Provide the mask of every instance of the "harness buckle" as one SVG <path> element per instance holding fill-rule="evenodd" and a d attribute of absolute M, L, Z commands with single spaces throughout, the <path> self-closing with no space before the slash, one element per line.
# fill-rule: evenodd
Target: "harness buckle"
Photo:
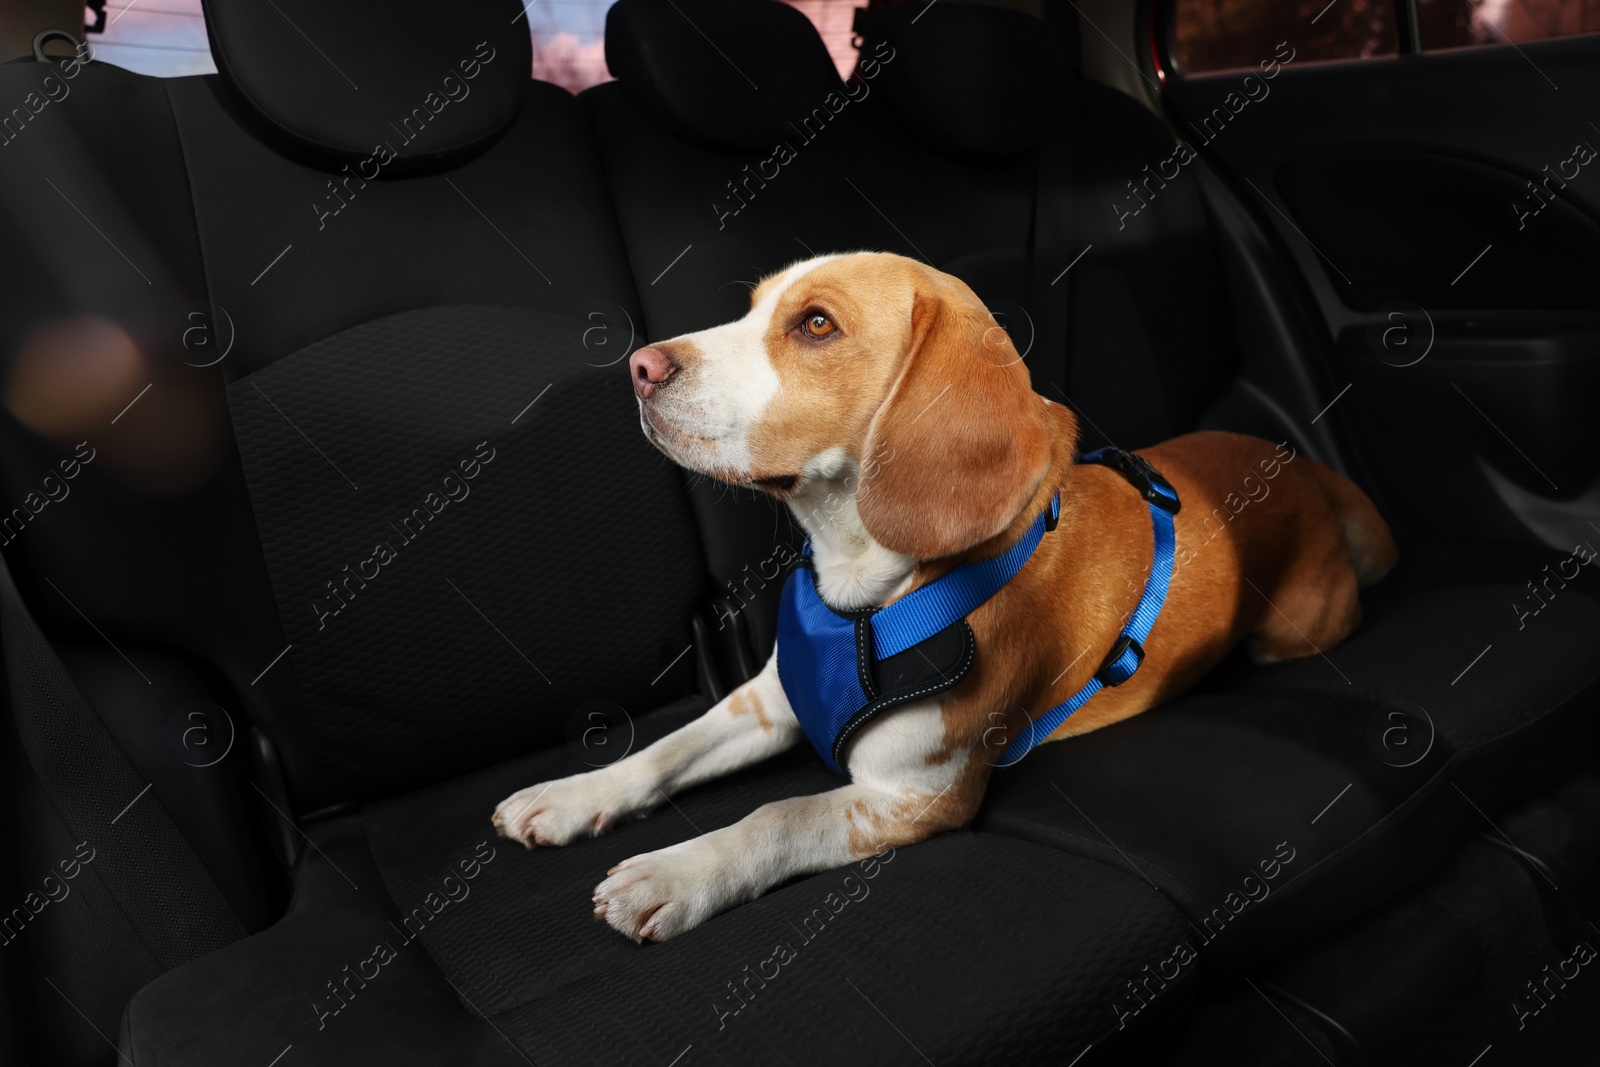
<path fill-rule="evenodd" d="M 1144 457 L 1122 449 L 1100 450 L 1105 454 L 1097 458 L 1123 475 L 1141 494 L 1147 502 L 1175 515 L 1180 509 L 1180 502 L 1175 489 Z"/>
<path fill-rule="evenodd" d="M 1132 677 L 1144 661 L 1145 651 L 1140 643 L 1127 633 L 1120 635 L 1094 676 L 1106 688 L 1118 686 Z M 1131 655 L 1131 663 L 1125 662 Z"/>

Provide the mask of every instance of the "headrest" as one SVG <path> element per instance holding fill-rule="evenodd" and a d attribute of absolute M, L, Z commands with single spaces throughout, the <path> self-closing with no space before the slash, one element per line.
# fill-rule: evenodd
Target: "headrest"
<path fill-rule="evenodd" d="M 531 41 L 516 0 L 474 0 L 470 3 L 440 4 L 427 0 L 271 0 L 202 0 L 212 49 L 221 77 L 247 112 L 289 153 L 330 168 L 354 163 L 363 178 L 441 169 L 484 149 L 520 114 L 531 76 Z"/>
<path fill-rule="evenodd" d="M 607 12 L 605 59 L 633 106 L 682 137 L 712 147 L 731 150 L 767 149 L 796 134 L 788 125 L 822 106 L 830 93 L 842 93 L 843 86 L 830 55 L 808 17 L 781 0 L 620 0 Z"/>
<path fill-rule="evenodd" d="M 913 3 L 856 12 L 854 29 L 863 39 L 862 54 L 871 54 L 881 41 L 893 48 L 894 62 L 883 64 L 875 87 L 914 136 L 936 152 L 961 159 L 991 160 L 1031 151 L 1050 133 L 1068 98 L 1074 64 L 1054 26 L 1030 15 L 997 7 L 937 2 L 927 5 Z"/>

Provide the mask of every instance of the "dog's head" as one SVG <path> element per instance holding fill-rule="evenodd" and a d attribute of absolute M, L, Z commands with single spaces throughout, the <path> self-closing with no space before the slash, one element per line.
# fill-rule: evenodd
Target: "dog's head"
<path fill-rule="evenodd" d="M 952 555 L 1000 533 L 1028 503 L 1051 464 L 1045 401 L 1031 390 L 1027 368 L 982 302 L 960 281 L 906 257 L 863 253 L 814 258 L 767 277 L 752 291 L 750 312 L 733 322 L 634 351 L 629 363 L 646 436 L 666 455 L 688 468 L 797 502 L 812 485 L 839 483 L 848 487 L 867 533 L 886 548 L 920 560 Z"/>

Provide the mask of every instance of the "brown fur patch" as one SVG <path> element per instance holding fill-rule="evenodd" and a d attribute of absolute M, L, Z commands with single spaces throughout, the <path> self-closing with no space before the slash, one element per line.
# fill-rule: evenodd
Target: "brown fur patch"
<path fill-rule="evenodd" d="M 748 714 L 754 714 L 763 731 L 770 731 L 774 725 L 759 696 L 748 687 L 742 687 L 729 695 L 729 714 L 736 717 Z"/>
<path fill-rule="evenodd" d="M 974 817 L 981 802 L 991 768 L 979 751 L 968 751 L 964 765 L 953 783 L 945 790 L 932 794 L 914 793 L 894 801 L 884 810 L 875 810 L 860 801 L 845 811 L 849 825 L 848 846 L 853 856 L 858 858 L 923 840 L 939 832 L 964 826 Z"/>

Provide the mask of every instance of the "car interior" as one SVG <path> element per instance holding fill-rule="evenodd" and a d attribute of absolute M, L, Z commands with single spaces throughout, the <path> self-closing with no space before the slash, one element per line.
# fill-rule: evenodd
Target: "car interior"
<path fill-rule="evenodd" d="M 126 70 L 77 22 L 0 23 L 0 356 L 0 617 L 8 712 L 0 717 L 0 1063 L 53 1065 L 706 1063 L 1553 1064 L 1595 1063 L 1600 1038 L 1600 579 L 1600 423 L 1584 413 L 1600 392 L 1600 11 L 1579 2 L 1060 0 L 878 2 L 852 8 L 842 61 L 805 8 L 774 0 L 618 0 L 604 9 L 603 79 L 578 91 L 541 79 L 529 26 L 542 4 L 203 0 L 212 73 L 165 77 Z M 1374 499 L 1401 544 L 1397 569 L 1364 593 L 1361 627 L 1338 648 L 1266 667 L 1235 654 L 1184 697 L 998 769 L 973 824 L 839 870 L 798 878 L 667 943 L 636 945 L 591 917 L 590 891 L 615 861 L 732 823 L 769 800 L 831 789 L 839 778 L 808 748 L 684 792 L 650 817 L 564 848 L 524 850 L 495 834 L 488 815 L 511 790 L 609 763 L 684 724 L 757 672 L 772 651 L 782 570 L 804 537 L 780 503 L 676 468 L 642 437 L 626 356 L 640 346 L 741 317 L 760 277 L 818 253 L 871 249 L 914 257 L 970 284 L 1023 355 L 1036 391 L 1077 413 L 1084 448 L 1143 447 L 1198 428 L 1253 433 L 1347 474 Z M 1178 534 L 1201 546 L 1267 492 L 1241 483 L 1233 514 L 1179 514 Z M 1548 17 L 1548 33 L 1507 36 L 1517 8 Z M 89 22 L 140 9 L 101 2 Z"/>

